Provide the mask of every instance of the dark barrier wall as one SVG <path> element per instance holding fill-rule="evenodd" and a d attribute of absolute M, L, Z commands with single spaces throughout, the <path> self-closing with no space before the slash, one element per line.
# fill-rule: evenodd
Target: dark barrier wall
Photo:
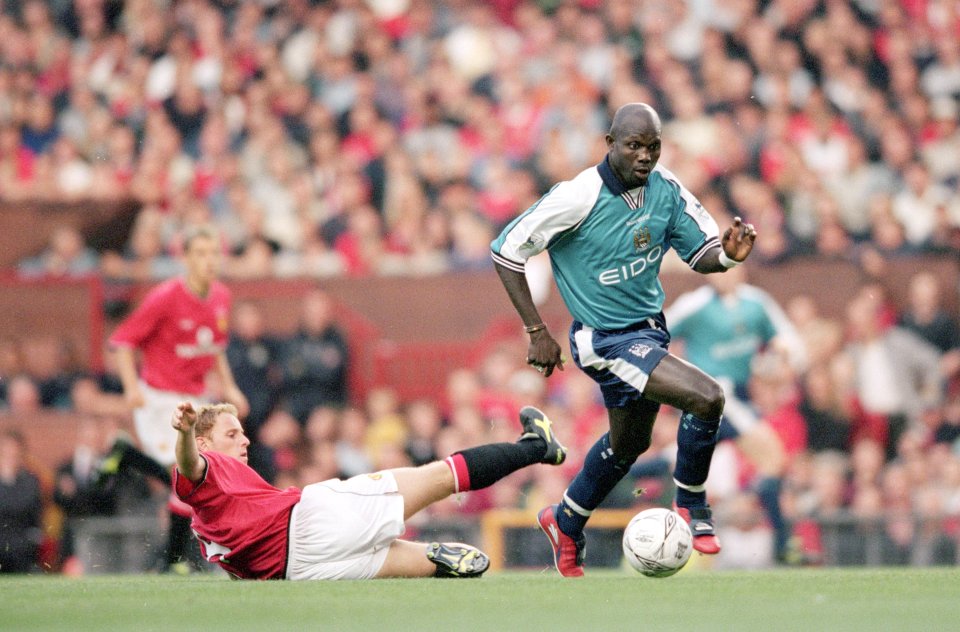
<path fill-rule="evenodd" d="M 270 328 L 282 334 L 295 330 L 302 296 L 313 287 L 321 287 L 336 300 L 336 315 L 349 334 L 352 354 L 351 384 L 357 396 L 373 385 L 387 384 L 396 388 L 402 397 L 441 396 L 446 370 L 475 361 L 490 342 L 506 335 L 520 336 L 520 323 L 493 271 L 418 279 L 398 278 L 338 279 L 319 281 L 262 281 L 231 284 L 237 300 L 252 300 L 264 308 Z M 0 338 L 22 339 L 37 336 L 57 336 L 69 341 L 78 352 L 81 365 L 99 366 L 104 337 L 111 327 L 102 321 L 102 283 L 97 279 L 70 282 L 62 281 L 21 282 L 8 279 L 0 281 Z M 784 303 L 796 295 L 812 295 L 825 315 L 842 319 L 847 302 L 864 280 L 855 266 L 841 262 L 805 261 L 771 268 L 750 268 L 751 280 Z M 953 259 L 945 257 L 900 259 L 891 263 L 884 281 L 894 299 L 903 302 L 910 276 L 921 270 L 931 270 L 943 280 L 945 304 L 956 315 L 958 271 Z M 73 441 L 75 416 L 47 412 L 34 419 L 14 419 L 0 412 L 0 429 L 14 425 L 28 430 L 34 454 L 63 455 Z M 703 283 L 703 277 L 691 272 L 666 272 L 663 279 L 669 300 Z M 554 290 L 540 311 L 559 336 L 569 323 L 569 316 Z M 129 295 L 135 303 L 147 288 L 142 286 Z"/>
<path fill-rule="evenodd" d="M 270 280 L 230 283 L 236 300 L 248 299 L 263 307 L 270 329 L 285 334 L 296 329 L 302 295 L 314 287 L 321 287 L 333 297 L 337 305 L 337 316 L 353 334 L 355 343 L 380 346 L 425 344 L 456 345 L 480 341 L 493 328 L 513 327 L 519 332 L 520 324 L 494 271 L 421 278 L 378 277 L 361 279 L 289 280 Z M 104 334 L 109 332 L 100 319 L 102 288 L 100 280 L 22 282 L 9 278 L 0 280 L 0 337 L 21 337 L 33 335 L 58 335 L 70 340 L 79 352 L 81 364 L 98 367 Z M 765 289 L 784 304 L 797 295 L 810 295 L 826 316 L 842 319 L 847 301 L 866 279 L 857 267 L 847 262 L 805 260 L 773 267 L 748 267 L 751 282 Z M 945 306 L 954 314 L 958 314 L 958 268 L 953 257 L 933 256 L 892 260 L 882 281 L 896 302 L 905 302 L 909 278 L 921 270 L 930 270 L 943 280 Z M 679 269 L 662 274 L 668 303 L 676 296 L 705 282 L 701 275 Z M 554 288 L 540 311 L 558 333 L 569 324 L 569 316 Z M 126 295 L 134 305 L 150 286 L 132 288 Z"/>
<path fill-rule="evenodd" d="M 121 250 L 126 242 L 138 205 L 132 201 L 80 201 L 75 203 L 12 202 L 0 202 L 0 270 L 14 267 L 21 259 L 35 255 L 43 250 L 56 228 L 66 226 L 78 229 L 85 237 L 88 245 L 99 250 L 108 249 Z"/>

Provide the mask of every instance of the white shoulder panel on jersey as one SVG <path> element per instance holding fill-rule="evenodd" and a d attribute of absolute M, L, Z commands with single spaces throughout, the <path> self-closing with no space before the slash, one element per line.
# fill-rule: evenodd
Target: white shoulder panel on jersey
<path fill-rule="evenodd" d="M 714 289 L 709 285 L 704 285 L 696 289 L 685 293 L 677 297 L 669 307 L 664 312 L 669 327 L 673 327 L 677 323 L 681 322 L 686 319 L 692 314 L 701 309 L 714 297 L 715 293 Z"/>
<path fill-rule="evenodd" d="M 741 285 L 739 291 L 744 298 L 748 298 L 763 305 L 764 309 L 771 321 L 776 332 L 776 344 L 785 350 L 788 356 L 788 361 L 795 370 L 805 370 L 807 363 L 807 355 L 805 341 L 791 320 L 774 298 L 761 288 L 751 285 Z"/>
<path fill-rule="evenodd" d="M 521 215 L 508 229 L 498 253 L 494 253 L 494 260 L 509 267 L 517 266 L 514 262 L 525 261 L 530 257 L 542 252 L 556 236 L 579 225 L 589 214 L 594 207 L 604 184 L 595 165 L 583 171 L 572 180 L 559 183 L 536 204 Z M 507 265 L 513 262 L 514 266 Z"/>
<path fill-rule="evenodd" d="M 792 322 L 780 306 L 772 296 L 764 290 L 756 286 L 744 284 L 739 287 L 738 291 L 742 297 L 761 304 L 766 312 L 778 333 L 783 332 L 793 334 L 797 332 Z"/>

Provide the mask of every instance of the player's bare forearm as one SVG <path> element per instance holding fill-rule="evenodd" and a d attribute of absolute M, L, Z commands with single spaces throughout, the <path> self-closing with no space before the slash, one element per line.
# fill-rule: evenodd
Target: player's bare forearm
<path fill-rule="evenodd" d="M 195 433 L 196 413 L 189 402 L 180 403 L 174 413 L 171 424 L 177 432 L 177 439 L 175 447 L 175 456 L 179 472 L 190 481 L 195 483 L 202 479 L 206 465 L 205 461 L 201 458 L 197 447 Z"/>
<path fill-rule="evenodd" d="M 123 394 L 126 407 L 130 409 L 136 409 L 142 407 L 145 401 L 139 384 L 136 365 L 135 348 L 121 346 L 115 348 L 115 355 L 117 371 L 123 388 Z"/>
<path fill-rule="evenodd" d="M 530 336 L 530 343 L 528 349 L 526 361 L 546 376 L 551 375 L 555 367 L 563 370 L 563 361 L 560 348 L 545 326 L 532 298 L 525 274 L 507 268 L 495 263 L 496 270 L 514 306 L 521 318 Z"/>
<path fill-rule="evenodd" d="M 525 274 L 507 268 L 495 262 L 495 268 L 510 299 L 521 318 L 525 327 L 535 326 L 543 322 L 534 303 Z"/>
<path fill-rule="evenodd" d="M 119 379 L 120 379 L 125 393 L 138 389 L 138 378 L 136 369 L 135 350 L 130 347 L 119 346 L 114 349 L 116 367 Z"/>
<path fill-rule="evenodd" d="M 236 384 L 226 354 L 222 352 L 217 355 L 216 364 L 217 370 L 220 376 L 225 400 L 238 408 L 238 415 L 242 420 L 249 412 L 249 404 L 247 398 Z"/>

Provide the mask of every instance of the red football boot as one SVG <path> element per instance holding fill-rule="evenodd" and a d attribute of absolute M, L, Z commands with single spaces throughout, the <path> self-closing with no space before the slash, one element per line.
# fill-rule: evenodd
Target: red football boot
<path fill-rule="evenodd" d="M 546 507 L 540 511 L 537 518 L 540 527 L 550 542 L 552 548 L 556 568 L 563 577 L 582 577 L 584 573 L 583 569 L 585 554 L 585 538 L 582 534 L 576 540 L 567 535 L 560 530 L 556 519 L 557 503 Z"/>
<path fill-rule="evenodd" d="M 712 517 L 712 511 L 709 506 L 698 508 L 691 508 L 679 507 L 674 502 L 673 509 L 689 524 L 693 537 L 693 548 L 703 554 L 712 555 L 716 554 L 722 549 L 719 540 L 715 533 Z"/>

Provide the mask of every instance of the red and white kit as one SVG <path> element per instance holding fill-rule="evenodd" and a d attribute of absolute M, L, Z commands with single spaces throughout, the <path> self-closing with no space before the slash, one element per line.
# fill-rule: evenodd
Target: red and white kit
<path fill-rule="evenodd" d="M 220 282 L 213 282 L 206 297 L 200 297 L 190 291 L 183 278 L 175 278 L 162 283 L 151 290 L 137 308 L 114 332 L 110 339 L 111 346 L 140 349 L 141 355 L 141 389 L 145 402 L 144 406 L 134 411 L 134 422 L 144 452 L 165 465 L 175 464 L 174 448 L 177 435 L 170 426 L 170 416 L 177 404 L 185 400 L 197 401 L 204 392 L 207 373 L 214 367 L 217 355 L 224 351 L 227 344 L 231 296 L 228 288 Z"/>
<path fill-rule="evenodd" d="M 294 487 L 280 490 L 268 484 L 250 467 L 234 458 L 213 452 L 204 452 L 201 457 L 208 463 L 204 477 L 195 485 L 175 470 L 174 486 L 178 497 L 194 509 L 192 527 L 199 539 L 202 551 L 207 560 L 218 564 L 234 576 L 246 579 L 283 579 L 285 575 L 288 545 L 288 529 L 290 513 L 301 497 L 301 489 Z"/>
<path fill-rule="evenodd" d="M 207 465 L 204 478 L 195 485 L 176 471 L 174 484 L 178 497 L 194 509 L 192 528 L 197 535 L 205 557 L 235 576 L 246 579 L 366 579 L 374 577 L 383 565 L 391 544 L 404 533 L 404 502 L 392 473 L 388 471 L 359 475 L 347 480 L 333 479 L 306 486 L 303 490 L 293 487 L 280 490 L 268 484 L 250 467 L 234 458 L 210 451 L 201 454 Z"/>

